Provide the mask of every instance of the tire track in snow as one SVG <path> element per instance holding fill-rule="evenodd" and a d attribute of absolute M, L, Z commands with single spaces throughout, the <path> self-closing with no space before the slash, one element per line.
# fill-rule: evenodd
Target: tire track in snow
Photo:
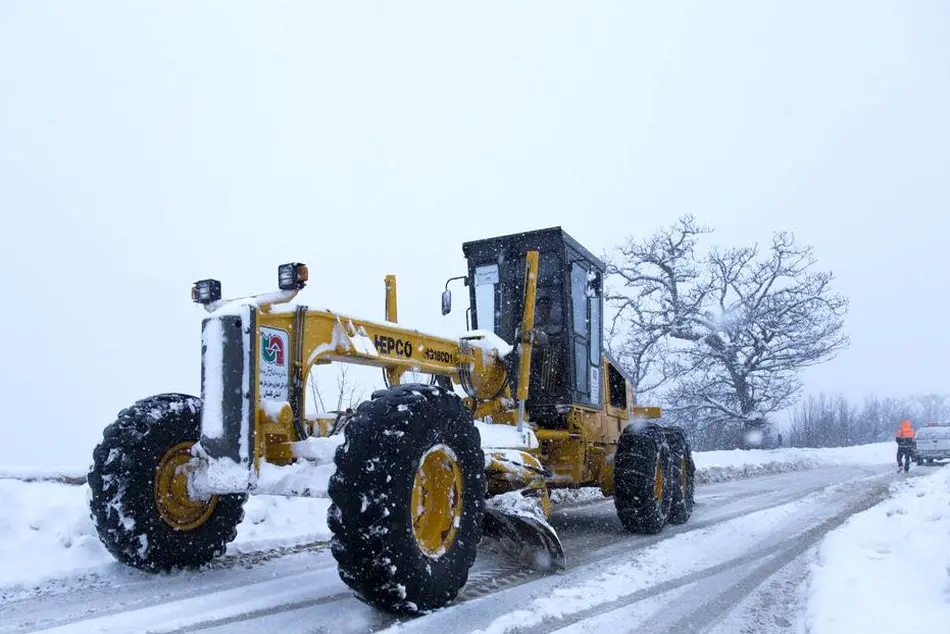
<path fill-rule="evenodd" d="M 316 553 L 329 549 L 329 541 L 318 541 L 301 544 L 255 549 L 243 552 L 224 555 L 195 570 L 185 570 L 168 573 L 140 573 L 133 569 L 122 569 L 121 587 L 126 587 L 149 583 L 154 580 L 179 575 L 198 575 L 211 571 L 241 568 L 250 569 L 278 559 L 305 553 Z M 54 577 L 30 584 L 14 584 L 0 587 L 0 616 L 3 612 L 3 607 L 23 602 L 27 602 L 75 592 L 78 586 L 84 589 L 93 588 L 107 588 L 115 585 L 116 580 L 112 575 L 95 570 L 75 575 Z M 116 570 L 117 564 L 113 563 L 101 567 Z"/>
<path fill-rule="evenodd" d="M 262 618 L 268 616 L 284 613 L 288 611 L 333 604 L 352 598 L 352 592 L 343 592 L 287 604 L 279 604 L 236 615 L 197 622 L 183 627 L 161 628 L 151 628 L 147 630 L 148 634 L 185 634 L 231 625 L 235 623 Z"/>
<path fill-rule="evenodd" d="M 31 631 L 25 628 L 50 628 L 67 626 L 93 619 L 104 618 L 161 604 L 168 604 L 202 595 L 228 591 L 274 579 L 263 567 L 268 563 L 298 555 L 319 554 L 329 548 L 327 543 L 320 542 L 223 556 L 198 570 L 155 574 L 125 568 L 118 564 L 111 565 L 115 575 L 92 573 L 78 579 L 71 579 L 69 585 L 47 592 L 39 589 L 12 600 L 4 600 L 0 605 L 0 633 Z M 278 574 L 292 583 L 294 577 L 334 569 L 334 561 L 309 562 L 302 560 Z M 37 615 L 34 606 L 39 602 L 58 602 L 67 597 L 71 600 L 54 612 Z M 97 599 L 114 592 L 117 600 L 97 605 Z M 236 575 L 227 574 L 231 570 L 239 570 L 244 574 Z M 21 619 L 19 627 L 12 624 L 19 615 Z"/>
<path fill-rule="evenodd" d="M 667 526 L 662 533 L 654 535 L 632 535 L 622 529 L 613 512 L 613 499 L 599 500 L 572 505 L 567 509 L 559 509 L 559 520 L 554 520 L 559 532 L 566 530 L 562 536 L 566 550 L 575 552 L 568 566 L 575 567 L 593 564 L 621 554 L 627 554 L 653 546 L 676 535 L 694 532 L 719 525 L 752 513 L 777 508 L 827 489 L 829 484 L 823 483 L 776 494 L 780 487 L 750 494 L 741 492 L 725 494 L 725 499 L 736 500 L 740 507 L 727 512 L 716 512 L 710 517 L 678 526 Z M 548 573 L 529 570 L 503 559 L 494 559 L 488 568 L 471 570 L 469 581 L 453 604 L 429 614 L 406 618 L 389 617 L 380 619 L 379 625 L 368 631 L 379 631 L 394 625 L 423 624 L 438 614 L 505 590 L 531 583 L 552 575 Z M 775 550 L 773 546 L 746 557 L 739 564 L 723 565 L 723 569 L 730 569 L 762 558 L 764 552 L 774 554 Z M 311 608 L 310 600 L 282 606 L 283 613 Z M 589 511 L 603 506 L 605 518 L 592 517 Z M 599 525 L 606 517 L 612 524 L 608 530 Z M 578 511 L 581 518 L 570 521 L 566 516 Z M 705 504 L 696 510 L 707 511 L 711 508 Z M 663 592 L 654 592 L 647 595 L 654 596 Z M 189 630 L 174 630 L 176 634 Z M 486 558 L 480 554 L 480 559 L 484 562 Z"/>
<path fill-rule="evenodd" d="M 813 497 L 807 519 L 795 518 L 789 530 L 775 530 L 778 537 L 768 548 L 758 548 L 752 557 L 740 551 L 740 562 L 711 561 L 719 567 L 704 574 L 714 574 L 720 567 L 730 582 L 735 575 L 732 571 L 748 568 L 774 556 L 787 539 L 803 533 L 827 518 L 829 513 L 849 515 L 842 505 L 854 510 L 849 495 L 853 492 L 862 497 L 877 486 L 882 496 L 891 478 L 877 466 L 824 469 L 802 477 L 786 474 L 756 479 L 755 483 L 735 489 L 732 482 L 725 486 L 711 485 L 698 495 L 696 515 L 687 525 L 666 527 L 659 535 L 630 535 L 619 530 L 614 535 L 606 514 L 612 514 L 612 505 L 609 500 L 602 502 L 601 518 L 596 508 L 580 521 L 571 523 L 571 531 L 565 532 L 564 521 L 556 523 L 570 557 L 565 581 L 560 581 L 561 575 L 533 575 L 517 582 L 495 581 L 502 591 L 484 601 L 464 590 L 457 603 L 425 616 L 402 621 L 389 631 L 404 633 L 436 629 L 446 631 L 497 630 L 495 620 L 510 612 L 524 611 L 532 600 L 548 597 L 558 588 L 569 588 L 574 585 L 572 576 L 583 582 L 591 574 L 598 575 L 599 563 L 611 567 L 614 556 L 621 563 L 631 555 L 674 537 L 717 526 L 748 515 L 771 510 Z M 656 592 L 640 583 L 636 586 L 640 594 L 626 596 L 625 601 L 669 600 L 669 594 L 681 592 L 691 581 L 670 581 Z M 535 631 L 547 631 L 610 610 L 602 605 L 584 612 L 566 615 L 564 620 L 546 622 Z M 625 632 L 630 626 L 629 621 L 617 621 L 613 627 Z M 763 534 L 757 540 L 756 545 L 776 536 Z M 834 508 L 823 510 L 823 505 L 833 503 Z M 690 578 L 695 585 L 702 575 Z M 651 615 L 641 609 L 640 618 Z M 521 630 L 532 631 L 526 622 Z M 644 571 L 644 578 L 650 578 L 650 571 Z M 715 544 L 710 541 L 710 548 L 715 551 Z"/>
<path fill-rule="evenodd" d="M 606 534 L 595 529 L 592 534 L 584 534 L 585 539 L 592 536 L 596 538 L 595 543 L 578 547 L 579 558 L 571 564 L 578 566 L 593 563 L 613 556 L 621 551 L 627 553 L 654 545 L 677 534 L 691 532 L 726 522 L 749 513 L 747 507 L 699 522 L 689 523 L 657 535 L 631 535 L 618 528 L 617 534 Z M 472 571 L 468 582 L 455 602 L 444 610 L 495 594 L 500 591 L 529 583 L 552 575 L 527 569 L 517 564 L 492 558 L 493 563 L 489 568 Z M 233 623 L 253 620 L 277 614 L 287 615 L 291 612 L 318 607 L 326 603 L 316 598 L 284 604 L 274 608 L 260 610 L 240 616 L 230 617 L 225 621 L 209 621 L 198 628 L 202 630 Z M 411 618 L 401 618 L 380 614 L 378 624 L 368 631 L 380 631 L 396 623 L 425 622 L 425 618 L 443 611 L 439 610 L 432 613 Z M 784 495 L 779 499 L 772 497 L 770 503 L 754 505 L 756 511 L 774 508 L 814 492 L 810 488 L 804 492 L 800 490 Z M 185 634 L 196 630 L 197 625 L 174 629 L 148 630 L 165 634 Z M 600 500 L 585 506 L 608 505 L 613 508 L 613 500 Z M 352 592 L 343 592 L 339 601 L 349 597 L 357 599 Z M 826 487 L 816 487 L 816 491 Z M 320 615 L 314 614 L 315 620 Z"/>
<path fill-rule="evenodd" d="M 571 535 L 571 540 L 579 542 L 576 549 L 580 556 L 573 565 L 582 565 L 612 556 L 614 548 L 627 552 L 647 547 L 680 533 L 697 530 L 733 519 L 749 512 L 746 507 L 730 513 L 720 515 L 705 521 L 687 524 L 664 533 L 650 536 L 636 536 L 622 531 L 618 526 L 616 534 L 605 533 L 597 527 L 575 528 L 583 532 L 580 538 Z M 487 568 L 473 569 L 468 583 L 453 606 L 489 596 L 503 590 L 532 582 L 552 575 L 527 569 L 487 551 L 482 561 L 490 564 Z M 297 601 L 285 602 L 218 619 L 208 619 L 178 627 L 148 628 L 149 632 L 168 634 L 182 634 L 228 626 L 240 622 L 252 621 L 278 615 L 290 616 L 293 611 L 314 610 L 313 619 L 318 621 L 321 608 L 350 599 L 357 600 L 354 594 L 347 589 L 329 596 L 317 596 Z M 270 553 L 252 553 L 248 556 L 236 555 L 230 560 L 219 560 L 218 569 L 229 569 L 255 558 L 261 563 L 289 555 L 286 548 Z M 370 631 L 378 631 L 400 621 L 397 617 L 380 613 Z M 771 498 L 769 504 L 755 503 L 754 507 L 759 510 L 787 503 L 784 495 L 781 500 Z M 129 611 L 128 606 L 118 608 L 111 613 L 97 612 L 93 618 L 103 618 Z M 601 500 L 583 506 L 605 506 L 612 519 L 612 500 Z M 297 552 L 326 550 L 326 544 L 318 544 L 314 547 L 302 546 L 292 549 Z M 88 617 L 58 623 L 58 625 L 77 625 L 87 620 Z M 330 560 L 317 567 L 318 571 L 332 568 L 335 562 Z M 424 621 L 429 614 L 401 621 L 403 622 Z M 210 589 L 213 593 L 223 589 L 217 586 Z M 799 491 L 790 497 L 801 496 L 803 492 Z M 172 603 L 178 599 L 172 599 L 167 603 Z"/>
<path fill-rule="evenodd" d="M 223 556 L 213 560 L 201 569 L 220 569 L 256 566 L 272 560 L 303 553 L 316 553 L 329 549 L 329 541 L 314 542 L 284 547 L 277 547 L 251 551 L 244 553 L 237 553 Z"/>
<path fill-rule="evenodd" d="M 788 535 L 780 535 L 765 541 L 764 545 L 739 557 L 621 596 L 609 602 L 556 619 L 547 619 L 536 627 L 509 630 L 523 634 L 538 634 L 563 630 L 576 630 L 567 626 L 588 622 L 596 629 L 597 618 L 630 607 L 635 604 L 694 584 L 698 586 L 688 593 L 692 597 L 704 597 L 703 601 L 686 610 L 678 610 L 674 607 L 657 611 L 650 619 L 636 623 L 637 630 L 654 633 L 687 634 L 710 631 L 740 603 L 769 579 L 814 547 L 830 531 L 838 527 L 853 515 L 883 501 L 888 495 L 888 482 L 876 485 L 853 504 L 848 505 L 833 516 L 795 536 L 791 545 L 787 545 Z M 725 591 L 716 583 L 703 583 L 744 569 L 751 569 L 737 582 L 733 576 L 731 583 L 727 581 Z M 699 586 L 704 586 L 709 592 L 701 592 Z"/>

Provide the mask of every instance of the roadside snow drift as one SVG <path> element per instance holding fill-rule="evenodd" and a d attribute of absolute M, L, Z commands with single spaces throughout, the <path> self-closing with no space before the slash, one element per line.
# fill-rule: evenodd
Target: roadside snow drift
<path fill-rule="evenodd" d="M 718 482 L 783 472 L 814 468 L 861 464 L 865 465 L 884 464 L 895 462 L 896 444 L 889 442 L 839 448 L 790 448 L 767 450 L 741 450 L 697 452 L 693 455 L 697 470 L 697 481 L 701 483 Z"/>
<path fill-rule="evenodd" d="M 810 634 L 837 634 L 849 632 L 905 632 L 946 631 L 950 626 L 950 469 L 942 468 L 935 474 L 895 484 L 896 494 L 889 500 L 854 516 L 823 540 L 809 581 L 807 616 Z"/>
<path fill-rule="evenodd" d="M 88 488 L 49 482 L 25 482 L 14 480 L 0 480 L 0 508 L 4 509 L 0 519 L 0 586 L 56 575 L 109 562 L 111 557 L 101 545 L 89 515 L 86 499 Z"/>
<path fill-rule="evenodd" d="M 5 510 L 0 519 L 0 587 L 38 583 L 51 578 L 104 570 L 117 564 L 100 543 L 89 515 L 87 503 L 88 486 L 76 486 L 76 477 L 84 470 L 66 469 L 59 473 L 17 469 L 0 469 L 0 506 Z M 891 444 L 883 443 L 842 449 L 783 449 L 763 451 L 724 451 L 695 453 L 699 483 L 730 480 L 786 471 L 845 464 L 879 464 L 893 460 Z M 330 534 L 325 521 L 329 500 L 275 496 L 252 496 L 245 506 L 245 520 L 239 525 L 237 539 L 228 547 L 229 554 L 292 546 L 328 539 Z M 553 497 L 557 503 L 584 503 L 603 498 L 598 488 L 555 491 Z M 510 435 L 485 438 L 484 446 L 532 446 L 513 429 Z"/>
<path fill-rule="evenodd" d="M 88 487 L 42 481 L 28 482 L 0 478 L 0 506 L 4 511 L 0 518 L 0 587 L 38 583 L 49 578 L 93 571 L 115 565 L 115 561 L 101 544 L 90 516 L 87 503 Z M 229 554 L 270 549 L 328 539 L 330 535 L 325 522 L 329 500 L 261 496 L 250 498 L 245 506 L 245 520 L 239 525 L 237 539 L 228 548 Z"/>

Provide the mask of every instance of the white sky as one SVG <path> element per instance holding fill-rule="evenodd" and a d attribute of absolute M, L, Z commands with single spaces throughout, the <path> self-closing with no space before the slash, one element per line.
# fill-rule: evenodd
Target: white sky
<path fill-rule="evenodd" d="M 852 303 L 848 324 L 854 345 L 840 359 L 806 374 L 808 390 L 842 391 L 852 398 L 949 390 L 947 235 L 950 173 L 950 4 L 937 0 L 856 2 L 545 2 L 413 3 L 209 2 L 0 2 L 0 278 L 4 284 L 0 323 L 10 355 L 0 371 L 0 395 L 4 404 L 0 464 L 85 465 L 104 425 L 132 400 L 162 391 L 198 392 L 201 312 L 187 297 L 192 280 L 218 276 L 228 295 L 271 290 L 281 261 L 307 261 L 312 281 L 301 300 L 371 318 L 382 317 L 383 275 L 399 275 L 401 322 L 450 335 L 462 329 L 461 309 L 443 321 L 438 297 L 445 279 L 465 270 L 460 245 L 465 240 L 558 225 L 597 253 L 628 235 L 645 236 L 688 210 L 716 229 L 721 243 L 764 242 L 775 229 L 792 229 L 836 275 Z"/>

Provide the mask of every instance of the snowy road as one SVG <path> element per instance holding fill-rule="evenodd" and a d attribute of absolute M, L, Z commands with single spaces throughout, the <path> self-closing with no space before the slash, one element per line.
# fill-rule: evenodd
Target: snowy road
<path fill-rule="evenodd" d="M 357 601 L 337 576 L 334 560 L 322 544 L 286 551 L 229 557 L 208 571 L 154 577 L 116 566 L 108 573 L 69 581 L 0 603 L 0 632 L 283 632 L 368 632 L 388 629 L 401 632 L 549 632 L 621 631 L 738 633 L 743 632 L 790 632 L 799 607 L 798 588 L 805 575 L 805 556 L 823 535 L 853 514 L 883 499 L 896 475 L 889 467 L 841 466 L 702 486 L 697 492 L 697 509 L 687 526 L 668 527 L 658 536 L 626 535 L 615 518 L 612 500 L 559 509 L 552 521 L 564 543 L 569 562 L 566 573 L 547 576 L 516 570 L 486 551 L 476 562 L 468 585 L 454 606 L 402 623 Z M 916 469 L 910 476 L 930 472 Z"/>

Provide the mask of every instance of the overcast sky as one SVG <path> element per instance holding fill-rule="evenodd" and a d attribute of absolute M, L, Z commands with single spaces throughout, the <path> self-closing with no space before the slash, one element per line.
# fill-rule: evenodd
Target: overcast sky
<path fill-rule="evenodd" d="M 805 376 L 808 390 L 840 391 L 851 397 L 950 391 L 948 210 L 950 206 L 950 3 L 941 1 L 809 2 L 495 2 L 461 3 L 162 2 L 0 2 L 0 322 L 10 354 L 0 370 L 0 392 L 4 405 L 0 465 L 86 465 L 103 428 L 132 400 L 162 391 L 198 392 L 201 311 L 188 300 L 192 280 L 218 276 L 229 295 L 273 289 L 277 263 L 296 260 L 309 263 L 312 281 L 301 300 L 370 318 L 382 317 L 384 274 L 399 275 L 401 321 L 447 335 L 464 328 L 461 310 L 443 320 L 438 297 L 445 279 L 464 271 L 461 242 L 558 224 L 596 253 L 612 247 L 625 235 L 645 236 L 690 211 L 726 245 L 766 241 L 774 230 L 792 230 L 838 278 L 838 288 L 850 298 L 851 350 Z"/>

